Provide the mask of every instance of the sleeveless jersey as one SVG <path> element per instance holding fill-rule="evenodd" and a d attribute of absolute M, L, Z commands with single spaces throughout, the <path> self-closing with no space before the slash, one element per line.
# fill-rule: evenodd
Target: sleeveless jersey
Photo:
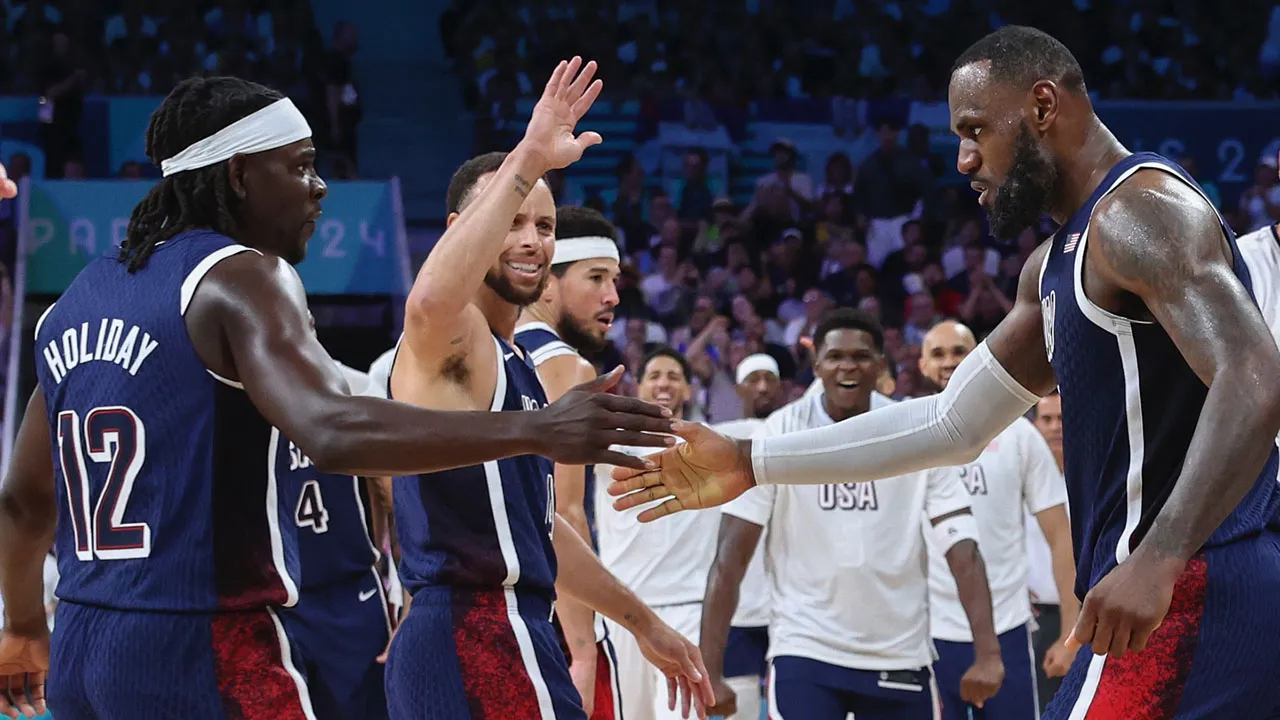
<path fill-rule="evenodd" d="M 553 462 L 543 457 L 524 455 L 458 469 L 394 479 L 394 509 L 402 556 L 399 575 L 406 590 L 416 597 L 424 589 L 443 588 L 465 592 L 513 589 L 553 600 L 557 566 L 551 538 L 554 520 Z M 497 355 L 497 378 L 490 411 L 521 411 L 545 407 L 546 398 L 531 361 L 495 335 L 492 349 Z"/>
<path fill-rule="evenodd" d="M 297 499 L 290 511 L 290 520 L 296 528 L 301 571 L 301 587 L 305 590 L 319 589 L 333 584 L 365 577 L 380 557 L 372 542 L 370 529 L 369 498 L 365 483 L 358 477 L 320 472 L 293 442 L 282 442 L 276 459 L 278 480 L 295 488 Z"/>
<path fill-rule="evenodd" d="M 145 266 L 131 275 L 114 250 L 90 262 L 37 324 L 35 348 L 36 373 L 47 403 L 59 506 L 56 540 L 60 577 L 57 593 L 62 600 L 124 610 L 208 612 L 293 604 L 297 597 L 298 558 L 292 513 L 297 488 L 278 481 L 275 457 L 289 442 L 261 416 L 239 384 L 216 376 L 204 366 L 189 337 L 183 315 L 201 279 L 219 261 L 249 249 L 209 230 L 185 231 L 157 247 Z"/>
<path fill-rule="evenodd" d="M 1166 331 L 1158 323 L 1122 318 L 1099 307 L 1087 298 L 1081 282 L 1090 218 L 1097 203 L 1136 171 L 1148 168 L 1168 172 L 1204 195 L 1197 183 L 1173 162 L 1152 153 L 1136 153 L 1116 164 L 1086 203 L 1057 232 L 1042 265 L 1039 286 L 1047 355 L 1055 371 L 1062 400 L 1065 468 L 1077 568 L 1076 594 L 1080 597 L 1136 547 L 1172 492 L 1198 421 L 1208 389 L 1188 365 Z M 1214 547 L 1279 526 L 1280 490 L 1277 486 L 1277 453 L 1273 450 L 1257 482 L 1205 544 Z M 1230 229 L 1222 224 L 1233 254 L 1233 272 L 1250 289 L 1250 277 Z M 1166 238 L 1149 238 L 1152 243 L 1174 241 Z"/>
<path fill-rule="evenodd" d="M 535 368 L 552 358 L 567 355 L 580 356 L 577 351 L 561 339 L 556 331 L 545 323 L 535 322 L 517 327 L 515 334 L 516 342 L 528 351 L 530 359 Z M 598 550 L 598 541 L 594 498 L 595 494 L 595 475 L 593 466 L 586 466 L 584 481 L 584 509 L 590 532 L 592 545 Z"/>

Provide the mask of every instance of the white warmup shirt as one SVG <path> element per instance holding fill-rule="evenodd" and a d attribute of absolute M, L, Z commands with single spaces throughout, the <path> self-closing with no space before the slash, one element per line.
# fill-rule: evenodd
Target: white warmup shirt
<path fill-rule="evenodd" d="M 1280 345 L 1280 236 L 1274 224 L 1237 238 L 1237 244 L 1242 257 L 1250 272 L 1253 292 L 1262 311 L 1263 317 L 1276 340 Z"/>
<path fill-rule="evenodd" d="M 920 513 L 936 518 L 969 506 L 969 498 L 954 474 L 932 470 L 871 482 L 842 484 L 837 476 L 827 485 L 760 485 L 724 507 L 724 512 L 767 527 L 765 563 L 775 608 L 770 626 L 769 657 L 794 656 L 858 670 L 904 670 L 928 666 L 934 659 L 928 624 L 927 554 Z M 755 437 L 771 436 L 833 424 L 822 405 L 823 394 L 809 394 L 773 413 Z M 873 393 L 872 409 L 894 402 Z"/>
<path fill-rule="evenodd" d="M 1028 623 L 1032 617 L 1028 587 L 1028 565 L 1026 537 L 1026 517 L 1067 502 L 1066 485 L 1047 443 L 1029 420 L 1019 418 L 988 445 L 976 462 L 943 470 L 959 481 L 968 492 L 979 531 L 979 540 L 993 603 L 993 618 L 997 635 Z M 934 639 L 958 642 L 972 642 L 972 633 L 943 549 L 938 547 L 929 534 L 929 573 L 931 634 Z"/>
<path fill-rule="evenodd" d="M 763 627 L 769 625 L 771 603 L 764 563 L 765 534 L 762 535 L 740 585 L 738 605 L 732 620 L 732 626 L 742 628 Z M 724 435 L 738 439 L 747 439 L 764 425 L 764 420 L 753 418 L 743 419 L 716 424 L 713 428 Z"/>
<path fill-rule="evenodd" d="M 642 524 L 637 519 L 638 513 L 659 503 L 648 503 L 626 511 L 616 511 L 611 504 L 615 499 L 603 490 L 611 481 L 612 465 L 596 465 L 595 513 L 599 554 L 603 565 L 648 605 L 653 608 L 702 602 L 705 596 L 706 580 L 714 558 L 720 520 L 720 508 L 687 511 L 668 516 L 657 522 Z M 637 456 L 644 456 L 662 449 L 652 448 L 619 447 L 614 450 Z"/>
<path fill-rule="evenodd" d="M 1051 550 L 1037 520 L 1028 512 L 1025 517 L 1026 529 L 1027 580 L 1032 603 L 1043 605 L 1060 605 L 1061 601 L 1053 571 Z"/>

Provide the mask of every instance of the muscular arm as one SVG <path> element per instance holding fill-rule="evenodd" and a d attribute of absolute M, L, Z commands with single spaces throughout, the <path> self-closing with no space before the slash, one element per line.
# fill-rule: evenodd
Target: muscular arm
<path fill-rule="evenodd" d="M 350 395 L 346 381 L 316 337 L 308 318 L 303 287 L 295 272 L 276 258 L 245 252 L 219 262 L 201 281 L 187 310 L 186 321 L 206 365 L 223 376 L 239 381 L 255 406 L 272 425 L 278 427 L 326 472 L 375 476 L 407 475 L 465 466 L 516 455 L 539 452 L 537 434 L 538 412 L 500 413 L 478 412 L 459 413 L 431 411 L 398 402 Z"/>
<path fill-rule="evenodd" d="M 850 482 L 878 480 L 930 468 L 972 462 L 992 439 L 1030 408 L 1037 399 L 1057 385 L 1044 350 L 1038 286 L 1040 263 L 1048 249 L 1047 242 L 1034 252 L 1021 273 L 1017 304 L 986 340 L 960 364 L 945 390 L 941 394 L 901 402 L 825 427 L 739 443 L 740 452 L 749 456 L 756 484 L 814 484 L 837 475 Z"/>
<path fill-rule="evenodd" d="M 1169 498 L 1134 554 L 1151 553 L 1157 559 L 1182 562 L 1194 555 L 1252 487 L 1271 450 L 1280 425 L 1280 353 L 1247 290 L 1233 273 L 1217 215 L 1195 191 L 1164 172 L 1141 171 L 1096 207 L 1086 259 L 1101 279 L 1099 291 L 1115 288 L 1138 298 L 1175 344 L 1189 366 L 1209 389 L 1179 476 Z"/>
<path fill-rule="evenodd" d="M 573 530 L 589 545 L 591 536 L 585 508 L 585 465 L 566 465 L 557 463 L 554 468 L 555 499 L 556 511 Z M 557 609 L 573 661 L 596 663 L 594 613 L 589 607 L 568 598 L 557 603 Z M 591 380 L 596 374 L 594 368 L 578 355 L 563 355 L 547 360 L 537 367 L 537 371 L 549 401 L 554 401 L 575 385 Z"/>
<path fill-rule="evenodd" d="M 701 622 L 700 648 L 710 676 L 714 679 L 723 677 L 723 660 L 732 618 L 738 606 L 741 584 L 763 531 L 762 526 L 728 514 L 722 514 L 715 559 L 708 577 Z"/>
<path fill-rule="evenodd" d="M 405 336 L 415 356 L 429 367 L 434 367 L 444 360 L 468 352 L 476 345 L 474 335 L 487 335 L 487 323 L 472 301 L 486 274 L 499 256 L 509 230 L 526 196 L 548 167 L 544 159 L 521 144 L 507 156 L 506 160 L 491 178 L 481 183 L 476 196 L 449 226 L 423 264 L 406 301 Z"/>
<path fill-rule="evenodd" d="M 3 598 L 4 617 L 1 626 L 23 636 L 37 636 L 47 633 L 43 586 L 44 559 L 52 546 L 57 519 L 56 497 L 50 435 L 43 391 L 38 386 L 30 398 L 14 443 L 14 453 L 0 491 L 0 594 Z"/>
<path fill-rule="evenodd" d="M 588 545 L 561 517 L 557 514 L 553 542 L 559 567 L 556 589 L 561 593 L 606 616 L 638 637 L 660 620 L 639 598 L 606 569 Z"/>
<path fill-rule="evenodd" d="M 976 657 L 1000 657 L 1000 648 L 994 625 L 992 601 L 984 562 L 976 542 L 970 539 L 964 539 L 952 545 L 944 555 L 956 583 L 959 599 L 970 625 Z M 954 516 L 972 514 L 968 509 L 962 509 L 930 520 L 934 526 Z"/>
<path fill-rule="evenodd" d="M 1035 517 L 1050 548 L 1053 574 L 1059 595 L 1062 635 L 1064 640 L 1074 626 L 1080 609 L 1080 603 L 1075 594 L 1075 562 L 1069 520 L 1064 505 L 1058 505 L 1037 513 Z"/>

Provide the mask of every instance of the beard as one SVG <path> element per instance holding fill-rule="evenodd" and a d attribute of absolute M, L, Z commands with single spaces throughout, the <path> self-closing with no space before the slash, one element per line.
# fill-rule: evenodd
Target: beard
<path fill-rule="evenodd" d="M 506 302 L 521 307 L 529 305 L 539 299 L 548 284 L 550 277 L 550 271 L 545 269 L 537 287 L 531 291 L 524 291 L 517 289 L 501 270 L 491 268 L 486 273 L 484 280 L 485 284 L 500 298 Z"/>
<path fill-rule="evenodd" d="M 1024 229 L 1034 225 L 1048 208 L 1049 202 L 1057 181 L 1057 167 L 1042 154 L 1024 120 L 1021 125 L 1014 147 L 1014 155 L 1012 165 L 1003 184 L 995 190 L 994 199 L 988 215 L 992 233 L 998 239 L 1011 240 Z"/>
<path fill-rule="evenodd" d="M 587 354 L 593 354 L 603 350 L 608 343 L 607 335 L 598 335 L 592 332 L 589 326 L 566 313 L 563 313 L 556 328 L 563 341 L 580 352 Z"/>

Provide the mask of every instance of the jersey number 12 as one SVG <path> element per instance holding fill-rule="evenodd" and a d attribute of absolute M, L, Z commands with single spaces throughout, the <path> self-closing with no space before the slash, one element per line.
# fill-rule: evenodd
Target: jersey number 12
<path fill-rule="evenodd" d="M 106 406 L 92 409 L 84 419 L 82 440 L 81 419 L 77 412 L 70 410 L 59 413 L 57 429 L 59 457 L 68 500 L 77 558 L 82 561 L 148 558 L 151 550 L 151 528 L 145 523 L 125 523 L 124 518 L 136 478 L 145 462 L 146 450 L 145 427 L 134 411 L 124 406 Z M 107 465 L 106 480 L 96 498 L 92 498 L 89 466 Z"/>

